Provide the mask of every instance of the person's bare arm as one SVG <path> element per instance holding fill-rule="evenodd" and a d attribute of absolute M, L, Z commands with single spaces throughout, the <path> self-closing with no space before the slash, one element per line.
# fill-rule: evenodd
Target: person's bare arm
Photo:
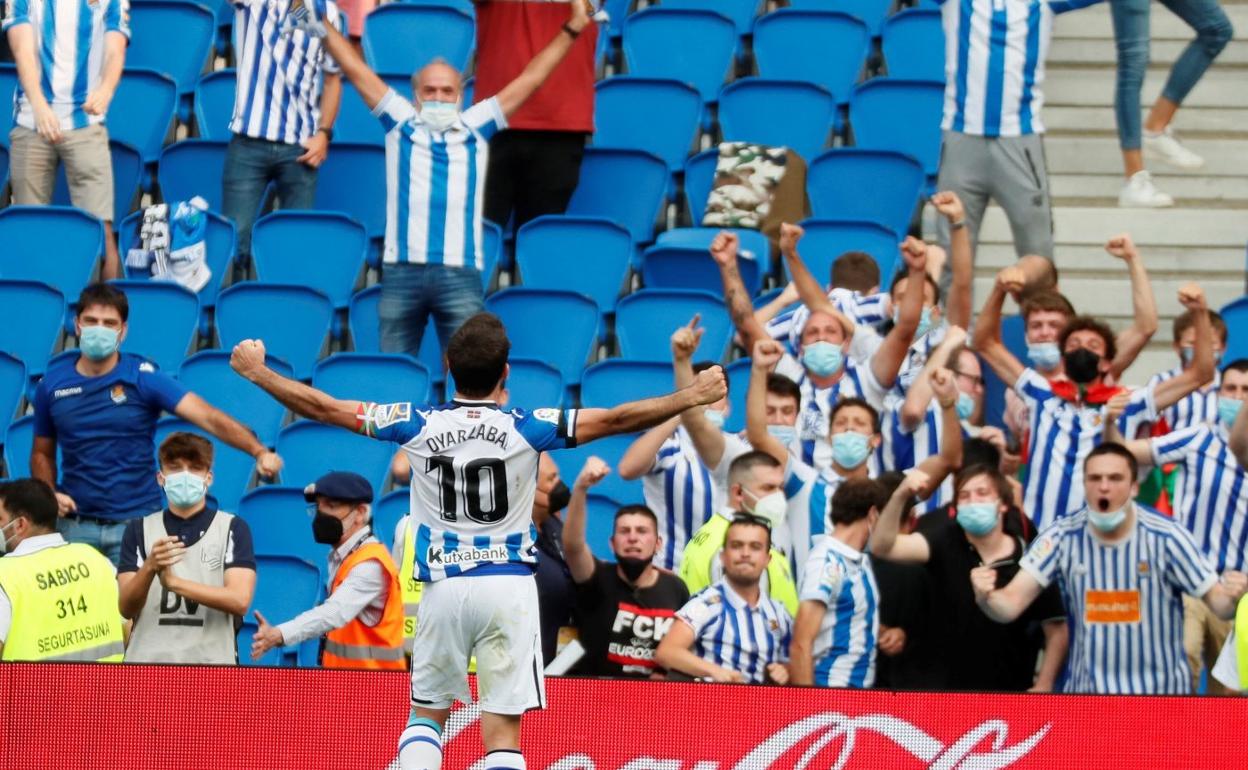
<path fill-rule="evenodd" d="M 986 616 L 999 623 L 1008 623 L 1017 619 L 1040 594 L 1043 588 L 1035 578 L 1024 570 L 1020 570 L 1004 588 L 995 589 L 997 574 L 995 569 L 985 566 L 980 566 L 971 571 L 970 576 L 977 603 Z"/>
<path fill-rule="evenodd" d="M 1118 422 L 1133 394 L 1129 391 L 1124 391 L 1114 395 L 1106 405 L 1103 417 L 1103 442 L 1108 443 L 1116 443 L 1125 447 L 1136 459 L 1138 464 L 1143 467 L 1149 467 L 1153 465 L 1152 439 L 1137 439 L 1127 440 L 1122 434 L 1118 426 Z"/>
<path fill-rule="evenodd" d="M 926 244 L 913 237 L 907 237 L 901 248 L 901 253 L 908 270 L 908 278 L 904 292 L 898 304 L 897 320 L 871 358 L 870 363 L 873 375 L 880 386 L 886 389 L 892 387 L 905 360 L 918 328 L 923 306 L 926 277 Z"/>
<path fill-rule="evenodd" d="M 500 90 L 497 97 L 504 115 L 509 116 L 518 110 L 523 104 L 547 79 L 572 48 L 576 37 L 591 23 L 584 0 L 573 0 L 569 5 L 570 12 L 566 27 L 571 28 L 575 35 L 562 28 L 555 36 L 526 66 L 517 77 Z"/>
<path fill-rule="evenodd" d="M 106 115 L 124 68 L 126 48 L 128 40 L 124 34 L 110 29 L 104 36 L 104 51 L 101 69 L 100 79 L 95 90 L 89 93 L 83 105 L 84 112 L 93 115 Z"/>
<path fill-rule="evenodd" d="M 1212 611 L 1220 618 L 1224 620 L 1230 620 L 1235 617 L 1239 601 L 1248 587 L 1248 577 L 1242 572 L 1229 570 L 1223 573 L 1219 581 L 1201 598 Z"/>
<path fill-rule="evenodd" d="M 766 304 L 754 311 L 755 319 L 764 326 L 778 315 L 786 308 L 800 300 L 795 284 L 790 281 L 780 293 Z"/>
<path fill-rule="evenodd" d="M 941 412 L 940 452 L 936 455 L 925 459 L 918 467 L 930 475 L 933 490 L 943 483 L 944 479 L 958 470 L 962 462 L 963 439 L 961 425 L 956 412 L 958 393 L 952 371 L 944 368 L 938 368 L 930 373 L 930 384 Z"/>
<path fill-rule="evenodd" d="M 755 318 L 751 301 L 740 274 L 738 264 L 739 239 L 736 234 L 725 230 L 717 234 L 710 247 L 710 253 L 719 268 L 724 295 L 725 304 L 743 345 L 747 349 L 752 349 L 757 340 L 770 339 L 763 325 Z"/>
<path fill-rule="evenodd" d="M 872 555 L 901 563 L 924 564 L 930 559 L 930 547 L 926 538 L 917 533 L 899 533 L 902 513 L 908 501 L 932 488 L 930 478 L 922 470 L 913 470 L 906 475 L 885 505 L 871 534 L 870 543 Z"/>
<path fill-rule="evenodd" d="M 686 430 L 702 463 L 709 469 L 717 467 L 723 456 L 725 441 L 723 431 L 708 420 L 703 409 L 690 409 L 680 414 L 680 423 Z M 698 326 L 700 315 L 695 315 L 689 324 L 678 329 L 671 338 L 675 384 L 678 389 L 690 386 L 695 377 L 692 365 L 692 358 L 700 342 L 704 330 Z"/>
<path fill-rule="evenodd" d="M 277 474 L 282 466 L 281 458 L 275 453 L 268 450 L 254 435 L 251 431 L 229 415 L 209 404 L 194 393 L 187 393 L 179 402 L 174 410 L 176 415 L 201 428 L 229 445 L 242 451 L 255 458 L 258 472 L 265 477 L 271 477 Z"/>
<path fill-rule="evenodd" d="M 575 435 L 577 442 L 582 444 L 604 436 L 643 430 L 679 414 L 687 409 L 708 405 L 722 399 L 726 393 L 726 380 L 722 367 L 716 366 L 698 373 L 692 385 L 664 396 L 626 403 L 610 409 L 582 409 L 577 412 Z"/>
<path fill-rule="evenodd" d="M 1178 294 L 1179 302 L 1192 314 L 1195 337 L 1192 364 L 1177 375 L 1158 383 L 1153 394 L 1154 407 L 1159 412 L 1178 402 L 1213 379 L 1215 371 L 1212 349 L 1213 334 L 1204 293 L 1199 285 L 1191 283 L 1180 288 Z"/>
<path fill-rule="evenodd" d="M 36 132 L 50 143 L 60 143 L 64 139 L 59 120 L 43 93 L 40 72 L 37 62 L 38 53 L 36 49 L 33 26 L 30 22 L 23 22 L 11 27 L 6 34 L 16 66 L 20 85 L 31 105 Z"/>
<path fill-rule="evenodd" d="M 772 456 L 783 466 L 788 462 L 788 449 L 776 437 L 771 435 L 767 428 L 766 411 L 766 387 L 768 375 L 783 355 L 783 347 L 775 340 L 761 340 L 755 344 L 753 349 L 749 388 L 747 393 L 746 408 L 747 439 L 754 450 L 764 452 Z"/>
<path fill-rule="evenodd" d="M 933 371 L 946 365 L 953 352 L 965 344 L 967 333 L 961 326 L 953 325 L 948 328 L 944 339 L 929 355 L 923 369 L 907 391 L 905 399 L 899 412 L 900 424 L 906 431 L 913 431 L 923 422 L 933 395 L 930 383 L 930 378 Z"/>
<path fill-rule="evenodd" d="M 969 229 L 966 225 L 964 207 L 958 195 L 951 191 L 941 191 L 932 196 L 931 201 L 938 212 L 947 219 L 950 225 L 949 262 L 951 281 L 945 303 L 945 318 L 950 325 L 969 328 L 972 312 L 973 250 Z"/>
<path fill-rule="evenodd" d="M 1158 315 L 1151 283 L 1143 262 L 1130 236 L 1123 232 L 1109 240 L 1105 248 L 1108 253 L 1124 262 L 1128 270 L 1132 294 L 1134 317 L 1132 325 L 1120 332 L 1116 338 L 1117 354 L 1111 364 L 1110 372 L 1116 380 L 1135 360 L 1158 330 Z"/>
<path fill-rule="evenodd" d="M 842 327 L 846 339 L 852 338 L 856 327 L 854 322 L 840 310 L 828 297 L 824 288 L 810 272 L 798 253 L 798 243 L 804 235 L 804 230 L 800 226 L 788 223 L 782 223 L 780 232 L 779 247 L 791 275 L 793 284 L 802 303 L 812 312 L 821 312 L 833 316 Z"/>
<path fill-rule="evenodd" d="M 244 340 L 234 347 L 230 362 L 236 372 L 271 395 L 277 401 L 297 414 L 323 423 L 353 430 L 357 428 L 363 405 L 360 401 L 336 399 L 321 391 L 297 381 L 285 377 L 270 369 L 265 363 L 265 347 L 261 340 Z"/>
<path fill-rule="evenodd" d="M 586 541 L 587 495 L 590 488 L 598 483 L 610 473 L 610 468 L 601 459 L 591 456 L 586 461 L 572 487 L 562 534 L 562 540 L 566 562 L 574 582 L 579 584 L 587 582 L 593 575 L 595 568 L 595 561 L 591 549 Z"/>
<path fill-rule="evenodd" d="M 1029 692 L 1053 692 L 1059 675 L 1065 662 L 1069 644 L 1069 636 L 1067 624 L 1063 619 L 1044 621 L 1041 626 L 1045 640 L 1041 664 Z"/>
<path fill-rule="evenodd" d="M 1006 295 L 1021 292 L 1025 282 L 1025 276 L 1020 268 L 1008 267 L 1001 270 L 975 324 L 972 346 L 994 372 L 1009 388 L 1013 388 L 1024 371 L 1024 367 L 1005 345 L 1001 336 L 1002 309 Z"/>
<path fill-rule="evenodd" d="M 680 416 L 674 416 L 648 430 L 632 442 L 620 459 L 617 468 L 620 478 L 627 480 L 634 480 L 642 477 L 654 465 L 658 451 L 673 434 L 680 422 Z"/>
<path fill-rule="evenodd" d="M 813 645 L 828 607 L 821 602 L 806 599 L 800 603 L 796 619 L 793 626 L 790 650 L 789 675 L 789 684 L 810 686 L 814 684 Z"/>
<path fill-rule="evenodd" d="M 744 677 L 740 672 L 727 670 L 694 654 L 691 649 L 695 640 L 693 628 L 683 620 L 678 618 L 672 623 L 655 652 L 655 661 L 665 669 L 678 671 L 696 678 L 708 678 L 718 682 L 744 683 Z"/>
<path fill-rule="evenodd" d="M 325 23 L 326 33 L 323 42 L 326 50 L 336 61 L 343 74 L 352 84 L 370 110 L 375 109 L 390 88 L 375 72 L 370 69 L 358 51 L 332 24 Z M 325 96 L 324 91 L 321 98 L 323 103 Z M 336 105 L 334 111 L 336 117 L 337 109 Z"/>

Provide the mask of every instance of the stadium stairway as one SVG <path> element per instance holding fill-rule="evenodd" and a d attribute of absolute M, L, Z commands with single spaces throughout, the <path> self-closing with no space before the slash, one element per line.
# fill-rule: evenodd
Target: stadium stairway
<path fill-rule="evenodd" d="M 1139 246 L 1154 285 L 1160 319 L 1158 332 L 1124 381 L 1141 385 L 1150 373 L 1175 366 L 1169 322 L 1182 310 L 1176 299 L 1177 288 L 1192 279 L 1200 282 L 1215 309 L 1245 293 L 1245 247 L 1248 242 L 1248 56 L 1248 0 L 1222 0 L 1236 32 L 1234 38 L 1186 101 L 1173 126 L 1183 141 L 1207 160 L 1204 168 L 1190 173 L 1151 163 L 1158 187 L 1176 197 L 1174 209 L 1118 209 L 1117 198 L 1122 179 L 1112 104 L 1115 73 L 1115 50 L 1108 4 L 1061 15 L 1056 22 L 1045 87 L 1046 154 L 1054 200 L 1056 252 L 1062 288 L 1079 310 L 1105 317 L 1117 329 L 1131 321 L 1130 291 L 1125 271 L 1101 246 L 1112 234 L 1128 230 Z M 1159 2 L 1152 5 L 1152 61 L 1142 96 L 1145 112 L 1159 93 L 1170 67 L 1194 33 Z M 987 294 L 997 270 L 1014 260 L 1008 225 L 1002 212 L 994 205 L 987 214 L 977 263 L 975 293 L 977 304 Z"/>

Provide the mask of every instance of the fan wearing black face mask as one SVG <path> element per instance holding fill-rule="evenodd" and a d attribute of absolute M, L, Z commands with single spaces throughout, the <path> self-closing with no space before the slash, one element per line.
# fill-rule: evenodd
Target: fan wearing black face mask
<path fill-rule="evenodd" d="M 596 559 L 590 545 L 605 546 L 609 543 L 586 542 L 588 490 L 612 471 L 599 457 L 589 457 L 574 483 L 563 529 L 563 546 L 567 563 L 577 587 L 575 612 L 580 641 L 587 651 L 573 673 L 598 676 L 643 677 L 661 674 L 654 660 L 655 651 L 674 620 L 675 611 L 686 603 L 690 595 L 682 579 L 651 564 L 660 545 L 657 516 L 645 505 L 626 505 L 615 511 L 609 542 L 615 563 Z M 595 522 L 594 530 L 600 532 L 604 527 Z M 607 515 L 603 512 L 594 512 L 595 517 Z"/>

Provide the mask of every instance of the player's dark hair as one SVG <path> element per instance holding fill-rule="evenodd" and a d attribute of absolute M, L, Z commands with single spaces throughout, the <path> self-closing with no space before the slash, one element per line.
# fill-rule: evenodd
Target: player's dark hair
<path fill-rule="evenodd" d="M 880 417 L 878 411 L 870 404 L 863 399 L 856 397 L 846 397 L 839 400 L 832 409 L 829 415 L 829 427 L 831 426 L 839 412 L 847 408 L 859 408 L 865 410 L 870 414 L 873 431 L 878 434 L 880 430 Z"/>
<path fill-rule="evenodd" d="M 1020 313 L 1025 321 L 1029 315 L 1035 312 L 1060 312 L 1072 319 L 1076 314 L 1072 303 L 1062 294 L 1054 290 L 1044 289 L 1033 289 L 1023 291 L 1020 302 Z"/>
<path fill-rule="evenodd" d="M 97 282 L 86 286 L 79 295 L 77 302 L 77 317 L 81 317 L 83 311 L 92 306 L 110 307 L 117 310 L 123 323 L 128 321 L 129 306 L 127 297 L 123 291 L 110 284 Z"/>
<path fill-rule="evenodd" d="M 656 533 L 658 530 L 658 520 L 656 515 L 648 506 L 640 504 L 628 504 L 620 507 L 616 512 L 613 520 L 616 524 L 622 517 L 630 515 L 640 515 L 650 519 L 655 528 Z"/>
<path fill-rule="evenodd" d="M 831 503 L 831 521 L 837 525 L 848 525 L 867 517 L 872 508 L 879 509 L 884 503 L 883 489 L 876 479 L 862 478 L 851 478 L 843 481 L 834 494 Z"/>
<path fill-rule="evenodd" d="M 1172 326 L 1174 344 L 1178 344 L 1183 333 L 1194 326 L 1194 316 L 1190 310 L 1175 317 Z M 1228 337 L 1228 328 L 1223 318 L 1216 311 L 1207 310 L 1209 320 L 1215 334 L 1225 348 Z"/>
<path fill-rule="evenodd" d="M 783 375 L 774 373 L 770 373 L 767 378 L 766 387 L 766 392 L 785 398 L 791 398 L 800 408 L 801 400 L 801 391 L 799 386 L 791 379 Z"/>
<path fill-rule="evenodd" d="M 766 534 L 766 547 L 769 552 L 772 544 L 772 535 L 770 522 L 765 518 L 743 511 L 739 511 L 734 513 L 729 525 L 725 531 L 724 540 L 724 546 L 726 546 L 730 531 L 735 527 L 757 527 L 763 529 Z"/>
<path fill-rule="evenodd" d="M 21 517 L 28 519 L 34 527 L 49 531 L 56 531 L 58 515 L 58 504 L 52 489 L 42 481 L 31 478 L 23 478 L 0 483 L 0 502 L 12 518 Z"/>
<path fill-rule="evenodd" d="M 934 304 L 939 305 L 942 297 L 942 293 L 938 282 L 932 277 L 930 273 L 924 272 L 925 283 L 931 287 L 934 293 Z M 890 289 L 890 295 L 891 297 L 896 291 L 901 280 L 908 280 L 909 274 L 904 272 L 896 275 Z"/>
<path fill-rule="evenodd" d="M 882 281 L 878 263 L 870 254 L 862 251 L 847 251 L 838 256 L 832 263 L 830 272 L 831 286 L 865 294 L 877 289 Z"/>
<path fill-rule="evenodd" d="M 692 369 L 695 375 L 719 365 L 717 363 L 710 361 L 704 361 L 692 364 Z M 727 377 L 724 381 L 725 385 L 726 393 L 730 392 L 730 384 Z"/>
<path fill-rule="evenodd" d="M 1084 461 L 1084 472 L 1092 460 L 1097 457 L 1110 455 L 1122 458 L 1129 466 L 1133 483 L 1138 479 L 1139 467 L 1135 456 L 1125 447 L 1121 444 L 1112 442 L 1103 442 L 1093 449 Z"/>
<path fill-rule="evenodd" d="M 447 363 L 459 393 L 470 398 L 483 398 L 488 396 L 502 380 L 510 349 L 510 343 L 501 320 L 492 313 L 480 312 L 471 317 L 460 326 L 451 337 L 446 350 Z"/>
<path fill-rule="evenodd" d="M 1116 356 L 1117 350 L 1115 336 L 1111 328 L 1104 322 L 1094 317 L 1086 315 L 1079 315 L 1070 320 L 1063 329 L 1058 340 L 1059 350 L 1065 352 L 1067 339 L 1074 333 L 1080 331 L 1091 331 L 1101 337 L 1105 345 L 1105 352 L 1103 359 L 1111 362 Z"/>
<path fill-rule="evenodd" d="M 1232 371 L 1240 373 L 1248 373 L 1248 358 L 1239 358 L 1225 365 L 1221 371 L 1223 375 L 1228 372 Z"/>
<path fill-rule="evenodd" d="M 197 470 L 210 470 L 212 466 L 214 450 L 212 443 L 203 437 L 189 432 L 179 431 L 171 434 L 162 441 L 158 451 L 159 464 L 163 467 L 178 461 L 184 461 Z"/>
<path fill-rule="evenodd" d="M 728 481 L 729 486 L 742 483 L 741 478 L 747 474 L 753 474 L 755 468 L 759 467 L 780 468 L 781 464 L 776 458 L 765 452 L 757 450 L 753 450 L 736 457 L 729 466 Z"/>
<path fill-rule="evenodd" d="M 1008 480 L 999 470 L 997 465 L 979 464 L 966 464 L 954 477 L 954 499 L 963 487 L 972 480 L 981 476 L 987 477 L 993 485 L 1000 501 L 1008 506 L 1012 506 L 1014 502 L 1014 492 Z"/>

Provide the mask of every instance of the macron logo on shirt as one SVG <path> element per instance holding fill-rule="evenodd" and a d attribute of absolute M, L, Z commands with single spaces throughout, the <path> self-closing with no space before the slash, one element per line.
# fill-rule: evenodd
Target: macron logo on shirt
<path fill-rule="evenodd" d="M 54 391 L 54 397 L 59 399 L 59 398 L 82 394 L 82 386 L 76 386 L 68 388 L 58 389 Z"/>

